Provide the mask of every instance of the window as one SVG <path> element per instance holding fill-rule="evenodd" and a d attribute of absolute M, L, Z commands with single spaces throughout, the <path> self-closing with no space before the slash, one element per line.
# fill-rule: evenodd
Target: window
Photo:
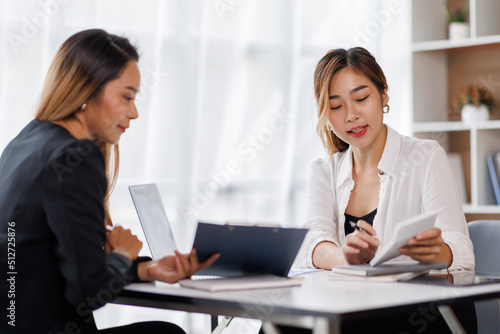
<path fill-rule="evenodd" d="M 127 187 L 133 184 L 157 182 L 178 244 L 184 252 L 190 248 L 198 219 L 219 222 L 229 219 L 276 222 L 289 226 L 302 226 L 308 170 L 313 160 L 326 155 L 315 133 L 315 107 L 312 78 L 316 63 L 328 49 L 360 45 L 369 49 L 378 59 L 388 78 L 391 109 L 386 121 L 402 133 L 408 133 L 410 125 L 410 21 L 409 2 L 402 0 L 209 0 L 149 0 L 140 2 L 131 0 L 83 1 L 49 0 L 27 3 L 10 0 L 0 0 L 0 105 L 0 151 L 33 117 L 37 98 L 48 66 L 59 45 L 74 32 L 90 28 L 102 28 L 110 32 L 127 36 L 140 48 L 142 85 L 138 101 L 139 117 L 120 141 L 121 156 L 120 175 L 111 201 L 113 222 L 130 227 L 144 240 Z"/>

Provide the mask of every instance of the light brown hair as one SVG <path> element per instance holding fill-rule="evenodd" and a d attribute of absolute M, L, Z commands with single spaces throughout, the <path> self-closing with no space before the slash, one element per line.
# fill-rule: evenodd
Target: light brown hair
<path fill-rule="evenodd" d="M 328 51 L 320 60 L 317 65 L 314 75 L 314 90 L 318 111 L 318 123 L 316 127 L 316 131 L 322 141 L 325 149 L 331 158 L 335 152 L 343 152 L 350 146 L 336 136 L 333 132 L 328 130 L 326 126 L 330 110 L 329 90 L 331 81 L 334 75 L 344 68 L 349 68 L 356 72 L 365 76 L 372 82 L 382 95 L 387 88 L 387 82 L 383 72 L 373 56 L 365 49 L 361 47 L 346 49 L 336 49 Z"/>
<path fill-rule="evenodd" d="M 99 29 L 92 29 L 76 33 L 67 39 L 58 50 L 49 68 L 42 90 L 40 101 L 35 118 L 40 121 L 46 121 L 51 122 L 69 119 L 81 110 L 81 106 L 91 98 L 97 98 L 107 83 L 119 77 L 130 60 L 139 61 L 139 56 L 137 50 L 126 38 L 111 34 Z M 105 225 L 112 225 L 109 209 L 109 198 L 117 179 L 119 166 L 119 152 L 118 145 L 113 145 L 101 140 L 99 134 L 94 133 L 96 143 L 100 148 L 104 156 L 107 181 L 108 185 L 104 202 L 105 214 Z"/>

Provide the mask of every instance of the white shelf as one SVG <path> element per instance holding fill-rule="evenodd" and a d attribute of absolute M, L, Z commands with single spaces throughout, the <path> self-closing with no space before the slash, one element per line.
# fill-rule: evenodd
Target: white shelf
<path fill-rule="evenodd" d="M 496 129 L 500 129 L 500 120 L 494 120 L 490 121 L 483 121 L 472 123 L 464 123 L 460 121 L 438 122 L 418 122 L 413 124 L 413 132 L 417 133 L 420 132 L 440 132 L 480 130 Z"/>
<path fill-rule="evenodd" d="M 499 89 L 494 89 L 497 81 L 493 75 L 498 71 L 498 60 L 500 56 L 500 22 L 497 18 L 500 8 L 500 0 L 468 0 L 470 8 L 469 19 L 471 37 L 459 40 L 449 40 L 447 30 L 448 23 L 443 13 L 443 2 L 432 0 L 412 0 L 412 7 L 412 56 L 413 69 L 412 88 L 413 103 L 412 108 L 412 130 L 418 137 L 437 140 L 446 151 L 460 154 L 463 160 L 464 176 L 469 194 L 470 203 L 464 204 L 464 212 L 470 215 L 479 214 L 500 215 L 500 205 L 495 205 L 494 195 L 486 164 L 486 158 L 489 152 L 500 151 L 500 120 L 496 120 L 467 123 L 459 121 L 447 121 L 450 109 L 450 100 L 464 87 L 471 84 L 482 84 L 489 87 L 496 102 L 500 101 Z M 467 0 L 446 0 L 447 5 L 454 9 L 463 5 Z M 492 115 L 498 115 L 498 102 Z"/>
<path fill-rule="evenodd" d="M 464 204 L 463 208 L 466 215 L 467 214 L 500 214 L 500 206 L 498 205 L 479 205 L 475 206 L 468 204 Z"/>
<path fill-rule="evenodd" d="M 413 52 L 420 52 L 437 51 L 450 50 L 454 49 L 471 47 L 492 45 L 495 44 L 500 44 L 500 35 L 493 35 L 489 36 L 484 36 L 459 40 L 440 40 L 421 42 L 413 43 Z"/>

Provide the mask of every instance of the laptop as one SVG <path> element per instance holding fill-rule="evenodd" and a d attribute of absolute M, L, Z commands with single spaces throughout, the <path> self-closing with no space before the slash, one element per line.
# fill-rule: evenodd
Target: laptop
<path fill-rule="evenodd" d="M 151 255 L 153 259 L 158 259 L 163 256 L 173 254 L 177 247 L 158 189 L 156 184 L 139 185 L 129 186 L 129 190 L 145 236 Z"/>
<path fill-rule="evenodd" d="M 207 275 L 214 277 L 226 277 L 231 280 L 231 284 L 217 284 L 217 291 L 300 285 L 302 281 L 295 279 L 290 279 L 286 276 L 295 258 L 307 231 L 306 229 L 281 228 L 273 227 L 220 225 L 200 222 L 195 239 L 194 245 L 197 249 L 198 255 L 202 260 L 208 255 L 216 251 L 221 251 L 221 257 L 213 264 L 196 275 Z M 177 246 L 156 184 L 130 185 L 129 190 L 150 250 L 153 259 L 158 259 L 163 256 L 173 254 Z M 205 290 L 214 291 L 214 281 L 208 280 L 203 276 L 202 279 L 193 280 L 189 279 L 180 281 L 181 286 Z M 258 255 L 249 256 L 248 247 L 241 247 L 242 243 L 237 239 L 261 238 L 255 242 L 260 247 L 251 249 Z M 259 270 L 254 272 L 255 262 L 263 261 L 264 257 L 267 268 L 259 265 Z M 281 252 L 281 248 L 286 248 L 289 252 Z"/>

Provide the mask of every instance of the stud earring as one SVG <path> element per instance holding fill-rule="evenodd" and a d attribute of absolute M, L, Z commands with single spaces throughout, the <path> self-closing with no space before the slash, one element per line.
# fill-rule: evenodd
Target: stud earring
<path fill-rule="evenodd" d="M 87 105 L 86 103 L 83 103 L 80 109 L 82 110 L 86 110 L 85 109 Z"/>
<path fill-rule="evenodd" d="M 383 113 L 385 114 L 389 113 L 390 109 L 390 106 L 387 104 L 383 109 Z M 387 109 L 384 109 L 385 108 Z"/>

